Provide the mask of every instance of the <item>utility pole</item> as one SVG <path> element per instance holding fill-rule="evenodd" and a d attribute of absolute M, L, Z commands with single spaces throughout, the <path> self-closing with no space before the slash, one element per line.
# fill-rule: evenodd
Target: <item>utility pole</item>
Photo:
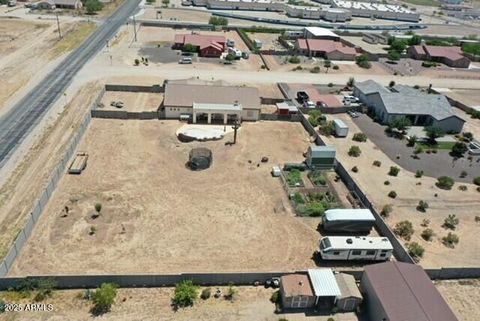
<path fill-rule="evenodd" d="M 58 12 L 56 15 L 57 25 L 57 27 L 59 35 L 59 38 L 62 39 L 62 35 L 61 32 L 59 19 Z"/>
<path fill-rule="evenodd" d="M 137 37 L 136 22 L 135 15 L 133 15 L 133 19 L 134 35 L 134 42 L 137 42 Z"/>

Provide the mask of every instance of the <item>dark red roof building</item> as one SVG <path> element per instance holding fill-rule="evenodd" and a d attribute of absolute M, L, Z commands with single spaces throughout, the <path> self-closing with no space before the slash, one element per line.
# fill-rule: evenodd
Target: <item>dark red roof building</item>
<path fill-rule="evenodd" d="M 311 57 L 318 56 L 326 58 L 330 60 L 354 60 L 357 54 L 356 49 L 351 47 L 345 46 L 342 42 L 338 41 L 329 40 L 321 39 L 298 39 L 296 45 L 299 52 L 303 54 Z"/>
<path fill-rule="evenodd" d="M 468 68 L 470 64 L 470 60 L 464 56 L 460 47 L 438 46 L 417 45 L 415 46 L 411 46 L 408 50 L 409 56 L 415 59 L 420 60 L 425 60 L 437 62 L 442 63 L 449 66 L 457 68 Z"/>
<path fill-rule="evenodd" d="M 399 262 L 386 262 L 365 267 L 360 286 L 364 296 L 364 301 L 366 302 L 370 321 L 459 321 L 456 317 L 421 266 Z"/>
<path fill-rule="evenodd" d="M 182 50 L 186 44 L 190 44 L 196 47 L 198 52 L 200 56 L 205 57 L 220 57 L 225 49 L 226 38 L 224 36 L 210 35 L 188 34 L 182 35 L 175 35 L 174 44 L 174 48 Z"/>

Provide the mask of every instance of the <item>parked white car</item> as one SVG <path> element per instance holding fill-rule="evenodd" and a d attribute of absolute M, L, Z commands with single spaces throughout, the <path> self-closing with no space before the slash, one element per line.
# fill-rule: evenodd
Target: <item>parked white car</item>
<path fill-rule="evenodd" d="M 306 108 L 314 108 L 316 107 L 315 103 L 311 102 L 313 101 L 307 100 L 309 101 L 305 101 L 303 105 Z"/>

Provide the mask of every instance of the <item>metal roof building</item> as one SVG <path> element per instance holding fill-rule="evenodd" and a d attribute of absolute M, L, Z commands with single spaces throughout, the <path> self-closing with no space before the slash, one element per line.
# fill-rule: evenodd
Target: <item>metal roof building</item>
<path fill-rule="evenodd" d="M 325 269 L 309 269 L 308 273 L 313 290 L 316 297 L 327 297 L 331 296 L 336 297 L 342 295 L 336 281 L 335 277 L 331 269 L 323 268 Z"/>
<path fill-rule="evenodd" d="M 325 211 L 325 218 L 328 220 L 370 220 L 375 221 L 375 218 L 369 209 L 332 209 Z"/>
<path fill-rule="evenodd" d="M 337 297 L 336 306 L 342 311 L 354 311 L 362 302 L 363 298 L 359 290 L 353 275 L 343 273 L 334 274 L 339 288 L 341 292 L 341 295 Z"/>
<path fill-rule="evenodd" d="M 399 262 L 386 262 L 365 267 L 360 286 L 366 300 L 368 312 L 372 321 L 459 321 L 440 294 L 421 266 Z"/>

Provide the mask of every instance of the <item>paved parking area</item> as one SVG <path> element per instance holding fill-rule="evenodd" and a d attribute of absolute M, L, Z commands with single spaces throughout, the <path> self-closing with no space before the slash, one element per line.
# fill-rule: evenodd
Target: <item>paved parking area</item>
<path fill-rule="evenodd" d="M 413 148 L 406 145 L 406 141 L 388 137 L 384 132 L 386 127 L 374 122 L 369 116 L 363 114 L 353 120 L 356 125 L 366 134 L 368 138 L 392 160 L 405 169 L 412 172 L 416 172 L 416 170 L 423 170 L 425 175 L 430 177 L 449 176 L 460 182 L 472 183 L 472 177 L 477 176 L 480 171 L 480 157 L 474 157 L 472 161 L 463 158 L 456 161 L 450 156 L 448 151 L 440 151 L 436 154 L 429 154 L 425 153 L 419 154 L 419 159 L 412 158 L 413 152 Z M 461 171 L 465 171 L 469 174 L 464 178 L 459 178 Z M 397 154 L 401 157 L 397 159 Z"/>

